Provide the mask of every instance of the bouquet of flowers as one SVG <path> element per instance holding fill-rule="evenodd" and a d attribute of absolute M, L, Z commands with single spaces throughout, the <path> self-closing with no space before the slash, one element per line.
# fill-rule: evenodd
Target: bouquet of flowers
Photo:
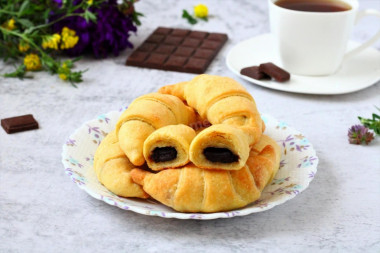
<path fill-rule="evenodd" d="M 105 58 L 110 53 L 117 56 L 122 49 L 134 47 L 129 40 L 131 33 L 137 31 L 136 25 L 140 25 L 139 17 L 143 15 L 135 11 L 134 4 L 135 0 L 124 0 L 119 4 L 114 0 L 0 0 L 0 58 L 7 62 L 18 64 L 14 72 L 5 74 L 2 76 L 23 78 L 28 77 L 27 72 L 44 70 L 57 75 L 63 80 L 68 81 L 73 85 L 82 81 L 82 75 L 84 71 L 74 71 L 73 67 L 79 56 L 86 54 L 91 54 L 98 58 Z M 67 55 L 71 57 L 78 57 L 65 60 L 59 60 L 59 55 Z"/>

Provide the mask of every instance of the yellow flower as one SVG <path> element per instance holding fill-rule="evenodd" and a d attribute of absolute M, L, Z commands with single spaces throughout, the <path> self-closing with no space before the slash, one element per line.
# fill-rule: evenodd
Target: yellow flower
<path fill-rule="evenodd" d="M 195 16 L 201 18 L 206 18 L 208 15 L 208 9 L 206 5 L 202 4 L 199 4 L 195 6 L 194 9 Z"/>
<path fill-rule="evenodd" d="M 41 62 L 39 56 L 35 54 L 29 54 L 25 56 L 24 61 L 24 65 L 26 66 L 26 70 L 31 71 L 35 71 L 40 70 L 42 66 L 41 67 Z"/>
<path fill-rule="evenodd" d="M 88 5 L 92 5 L 93 4 L 93 0 L 88 0 L 87 3 Z"/>
<path fill-rule="evenodd" d="M 3 27 L 8 30 L 14 30 L 16 26 L 15 25 L 15 21 L 13 18 L 3 23 L 2 27 Z"/>
<path fill-rule="evenodd" d="M 21 41 L 18 46 L 19 51 L 22 52 L 27 52 L 30 48 L 29 44 L 25 42 Z"/>
<path fill-rule="evenodd" d="M 63 80 L 67 80 L 67 75 L 62 73 L 60 75 L 59 73 L 59 78 Z"/>
<path fill-rule="evenodd" d="M 56 33 L 51 36 L 47 36 L 43 39 L 42 46 L 44 49 L 49 48 L 53 49 L 58 50 L 58 46 L 61 40 L 61 36 L 60 35 Z"/>
<path fill-rule="evenodd" d="M 61 38 L 61 49 L 68 49 L 72 48 L 76 45 L 79 40 L 79 37 L 77 36 L 75 31 L 68 28 L 69 27 L 65 27 L 62 29 Z"/>

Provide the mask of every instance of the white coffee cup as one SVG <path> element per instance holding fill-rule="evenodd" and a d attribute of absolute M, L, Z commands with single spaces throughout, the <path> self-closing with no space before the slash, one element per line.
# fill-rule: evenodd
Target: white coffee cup
<path fill-rule="evenodd" d="M 357 0 L 341 0 L 351 6 L 350 10 L 335 12 L 310 12 L 290 10 L 276 5 L 276 0 L 268 0 L 269 4 L 270 21 L 272 34 L 274 35 L 275 50 L 276 50 L 283 68 L 293 74 L 316 76 L 330 75 L 336 72 L 344 61 L 351 56 L 360 52 L 371 45 L 380 38 L 380 31 L 369 40 L 358 47 L 346 53 L 347 44 L 355 23 L 365 16 L 373 15 L 380 18 L 380 12 L 372 9 L 358 11 L 359 4 Z"/>

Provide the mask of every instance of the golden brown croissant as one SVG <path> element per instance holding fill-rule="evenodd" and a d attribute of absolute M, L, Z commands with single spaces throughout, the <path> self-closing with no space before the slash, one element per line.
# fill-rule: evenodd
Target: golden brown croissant
<path fill-rule="evenodd" d="M 130 176 L 130 171 L 134 168 L 136 168 L 128 159 L 120 148 L 116 135 L 114 130 L 106 136 L 98 147 L 94 156 L 94 168 L 98 179 L 105 187 L 118 196 L 127 197 L 149 198 L 149 194 L 145 193 L 141 186 L 133 182 Z"/>
<path fill-rule="evenodd" d="M 183 166 L 189 162 L 189 151 L 190 145 L 193 139 L 196 135 L 195 131 L 191 127 L 181 124 L 177 125 L 171 125 L 163 127 L 155 131 L 145 140 L 144 145 L 143 153 L 149 168 L 155 171 L 170 168 L 174 168 Z"/>
<path fill-rule="evenodd" d="M 254 100 L 250 94 L 239 83 L 232 79 L 227 77 L 221 77 L 204 74 L 196 77 L 190 81 L 162 87 L 159 92 L 166 94 L 172 94 L 186 101 L 187 104 L 195 109 L 202 118 L 207 118 L 211 124 L 225 124 L 240 128 L 243 132 L 241 138 L 246 138 L 250 146 L 256 143 L 260 138 L 265 127 L 258 111 Z M 192 162 L 198 166 L 211 168 L 228 169 L 226 170 L 236 169 L 240 169 L 240 165 L 247 161 L 241 158 L 241 163 L 235 165 L 226 163 L 222 164 L 214 164 L 213 167 L 209 167 L 210 161 L 207 163 L 198 157 L 190 157 Z M 225 147 L 232 152 L 233 146 Z M 244 147 L 246 154 L 249 147 Z M 197 141 L 198 135 L 194 140 Z M 239 154 L 234 155 L 239 156 Z"/>
<path fill-rule="evenodd" d="M 140 169 L 133 169 L 131 173 L 132 179 L 137 183 L 143 186 L 143 188 L 150 196 L 164 204 L 180 212 L 212 212 L 225 211 L 243 207 L 259 198 L 263 189 L 270 181 L 278 171 L 280 158 L 280 148 L 275 141 L 270 138 L 265 136 L 252 149 L 247 164 L 241 169 L 236 171 L 200 169 L 191 163 L 181 168 L 164 170 L 156 174 L 151 173 Z"/>
<path fill-rule="evenodd" d="M 147 137 L 157 129 L 169 125 L 183 124 L 187 125 L 194 121 L 196 117 L 193 109 L 187 106 L 178 98 L 171 95 L 156 93 L 152 93 L 140 97 L 134 100 L 127 109 L 123 113 L 120 117 L 116 126 L 116 132 L 121 148 L 133 164 L 137 166 L 142 166 L 145 162 L 143 154 L 143 144 Z"/>

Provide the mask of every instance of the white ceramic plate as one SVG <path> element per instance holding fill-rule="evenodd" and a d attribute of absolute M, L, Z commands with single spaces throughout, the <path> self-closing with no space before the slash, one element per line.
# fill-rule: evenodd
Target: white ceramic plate
<path fill-rule="evenodd" d="M 290 81 L 284 83 L 280 83 L 273 81 L 262 81 L 250 78 L 240 74 L 240 70 L 245 67 L 257 65 L 267 62 L 272 62 L 277 65 L 281 66 L 274 52 L 273 42 L 271 34 L 264 34 L 241 42 L 231 49 L 226 58 L 226 63 L 229 69 L 237 75 L 250 82 L 267 88 L 289 92 L 309 94 L 321 94 L 328 95 L 349 93 L 361 90 L 374 84 L 380 80 L 380 52 L 373 48 L 369 48 L 359 54 L 354 56 L 343 63 L 340 69 L 334 74 L 329 76 L 313 77 L 308 76 L 292 75 Z M 357 47 L 358 43 L 350 41 L 348 47 L 349 49 Z"/>
<path fill-rule="evenodd" d="M 259 200 L 241 209 L 227 212 L 221 212 L 205 214 L 206 213 L 180 213 L 157 202 L 152 200 L 144 200 L 123 198 L 115 195 L 98 182 L 93 167 L 93 159 L 96 149 L 102 140 L 109 132 L 113 130 L 121 113 L 122 109 L 104 114 L 84 124 L 72 134 L 63 146 L 62 160 L 66 173 L 70 176 L 71 180 L 93 197 L 120 208 L 142 214 L 167 218 L 190 219 L 203 219 L 230 218 L 236 216 L 242 216 L 257 212 L 265 211 L 273 207 L 293 198 L 307 187 L 314 177 L 317 170 L 318 159 L 316 153 L 311 144 L 301 133 L 288 126 L 283 122 L 279 122 L 268 115 L 261 115 L 266 125 L 266 129 L 265 133 L 273 138 L 281 145 L 282 151 L 281 165 L 279 171 L 272 182 L 265 188 Z"/>

